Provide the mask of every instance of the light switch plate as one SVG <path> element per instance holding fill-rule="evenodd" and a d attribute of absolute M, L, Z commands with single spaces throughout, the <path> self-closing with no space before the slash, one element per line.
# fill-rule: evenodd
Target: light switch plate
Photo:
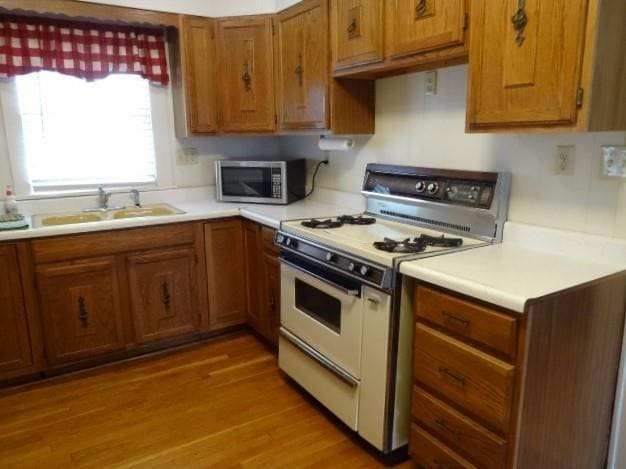
<path fill-rule="evenodd" d="M 437 85 L 438 77 L 437 70 L 432 70 L 434 71 L 429 71 L 425 73 L 425 87 L 424 94 L 428 96 L 437 95 Z"/>
<path fill-rule="evenodd" d="M 626 146 L 606 145 L 602 145 L 603 169 L 603 175 L 610 178 L 617 178 L 626 180 Z"/>
<path fill-rule="evenodd" d="M 566 175 L 570 176 L 574 174 L 575 161 L 576 151 L 576 147 L 569 145 L 559 145 L 556 149 L 554 168 L 554 173 L 558 175 Z"/>
<path fill-rule="evenodd" d="M 177 154 L 176 162 L 178 166 L 187 165 L 195 165 L 199 163 L 198 152 L 197 148 L 188 147 L 180 150 Z"/>

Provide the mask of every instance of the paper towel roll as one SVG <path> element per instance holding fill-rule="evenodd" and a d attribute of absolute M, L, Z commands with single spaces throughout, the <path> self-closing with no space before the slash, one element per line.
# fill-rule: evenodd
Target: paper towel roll
<path fill-rule="evenodd" d="M 324 151 L 347 151 L 354 148 L 355 143 L 353 139 L 349 138 L 321 138 L 319 141 L 319 148 Z"/>

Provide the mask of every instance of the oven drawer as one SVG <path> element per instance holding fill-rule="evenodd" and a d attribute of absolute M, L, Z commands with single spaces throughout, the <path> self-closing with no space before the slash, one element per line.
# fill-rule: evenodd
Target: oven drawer
<path fill-rule="evenodd" d="M 458 448 L 472 460 L 486 469 L 493 469 L 506 467 L 506 454 L 507 446 L 506 441 L 495 435 L 418 387 L 414 387 L 412 398 L 412 415 L 424 428 L 454 449 Z"/>
<path fill-rule="evenodd" d="M 418 322 L 415 327 L 414 346 L 414 376 L 416 380 L 450 400 L 503 433 L 507 431 L 509 423 L 513 391 L 515 367 L 488 355 L 461 342 L 451 338 Z"/>
<path fill-rule="evenodd" d="M 417 464 L 417 468 L 438 469 L 477 469 L 476 467 L 444 445 L 431 435 L 415 424 L 412 424 L 410 436 L 410 453 Z"/>
<path fill-rule="evenodd" d="M 340 419 L 353 430 L 357 431 L 359 394 L 359 381 L 350 382 L 341 377 L 321 364 L 304 350 L 296 345 L 290 340 L 281 335 L 279 339 L 279 367 Z"/>
<path fill-rule="evenodd" d="M 416 291 L 415 305 L 417 317 L 427 320 L 453 333 L 501 352 L 510 357 L 515 357 L 517 342 L 517 322 L 515 318 L 463 300 L 424 286 L 419 286 Z"/>

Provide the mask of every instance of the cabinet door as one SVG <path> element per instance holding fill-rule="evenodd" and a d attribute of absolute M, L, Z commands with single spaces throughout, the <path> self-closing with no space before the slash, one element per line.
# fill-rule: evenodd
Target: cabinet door
<path fill-rule="evenodd" d="M 579 84 L 585 29 L 587 0 L 555 1 L 526 0 L 524 9 L 518 10 L 523 3 L 516 0 L 499 1 L 483 0 L 472 0 L 470 68 L 468 115 L 470 127 L 495 125 L 499 126 L 539 124 L 554 125 L 566 125 L 575 123 L 577 116 L 577 91 Z"/>
<path fill-rule="evenodd" d="M 244 323 L 246 319 L 246 284 L 244 274 L 245 270 L 242 225 L 240 220 L 227 221 L 205 224 L 205 241 L 209 303 L 209 328 L 214 330 Z"/>
<path fill-rule="evenodd" d="M 305 0 L 304 2 L 286 10 L 277 16 L 278 52 L 277 56 L 278 66 L 278 94 L 280 127 L 286 129 L 325 129 L 329 127 L 329 95 L 328 91 L 330 75 L 328 53 L 328 23 L 327 0 Z"/>
<path fill-rule="evenodd" d="M 208 134 L 217 132 L 216 72 L 215 53 L 215 38 L 214 23 L 211 19 L 184 17 L 182 21 L 182 40 L 184 76 L 189 134 Z"/>
<path fill-rule="evenodd" d="M 33 363 L 33 357 L 23 296 L 19 273 L 19 268 L 15 246 L 0 246 L 0 380 L 4 377 L 13 376 L 18 370 L 30 367 Z"/>
<path fill-rule="evenodd" d="M 384 57 L 383 14 L 383 0 L 331 0 L 331 33 L 333 68 L 335 70 L 382 61 Z"/>
<path fill-rule="evenodd" d="M 251 222 L 243 222 L 243 239 L 245 256 L 246 289 L 247 315 L 248 321 L 260 334 L 265 335 L 267 328 L 267 324 L 262 297 L 263 280 L 262 265 L 262 248 L 261 227 L 255 223 Z"/>
<path fill-rule="evenodd" d="M 219 95 L 220 123 L 222 131 L 235 133 L 266 132 L 273 132 L 275 128 L 275 114 L 273 71 L 273 55 L 271 21 L 270 17 L 249 18 L 222 20 L 218 21 L 217 43 Z"/>
<path fill-rule="evenodd" d="M 267 322 L 267 331 L 266 336 L 274 345 L 278 344 L 279 331 L 280 325 L 280 310 L 281 306 L 280 301 L 281 295 L 280 268 L 280 264 L 277 257 L 271 254 L 264 254 L 265 307 Z"/>
<path fill-rule="evenodd" d="M 388 30 L 388 55 L 395 58 L 463 44 L 465 39 L 465 0 L 388 0 L 387 7 L 386 23 Z"/>
<path fill-rule="evenodd" d="M 37 275 L 47 354 L 49 361 L 54 365 L 75 361 L 118 350 L 123 347 L 121 314 L 120 288 L 115 260 L 106 258 L 40 267 L 37 271 Z"/>
<path fill-rule="evenodd" d="M 135 331 L 135 337 L 138 344 L 191 333 L 199 328 L 199 317 L 196 298 L 195 251 L 191 248 L 170 249 L 165 251 L 135 255 L 128 258 L 128 271 L 130 287 L 131 309 Z"/>

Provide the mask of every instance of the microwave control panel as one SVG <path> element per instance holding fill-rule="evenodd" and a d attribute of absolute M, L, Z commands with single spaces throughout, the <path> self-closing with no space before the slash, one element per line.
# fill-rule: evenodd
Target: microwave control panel
<path fill-rule="evenodd" d="M 282 199 L 282 182 L 281 184 L 282 177 L 281 168 L 272 168 L 271 176 L 272 194 L 272 198 L 277 199 Z"/>

